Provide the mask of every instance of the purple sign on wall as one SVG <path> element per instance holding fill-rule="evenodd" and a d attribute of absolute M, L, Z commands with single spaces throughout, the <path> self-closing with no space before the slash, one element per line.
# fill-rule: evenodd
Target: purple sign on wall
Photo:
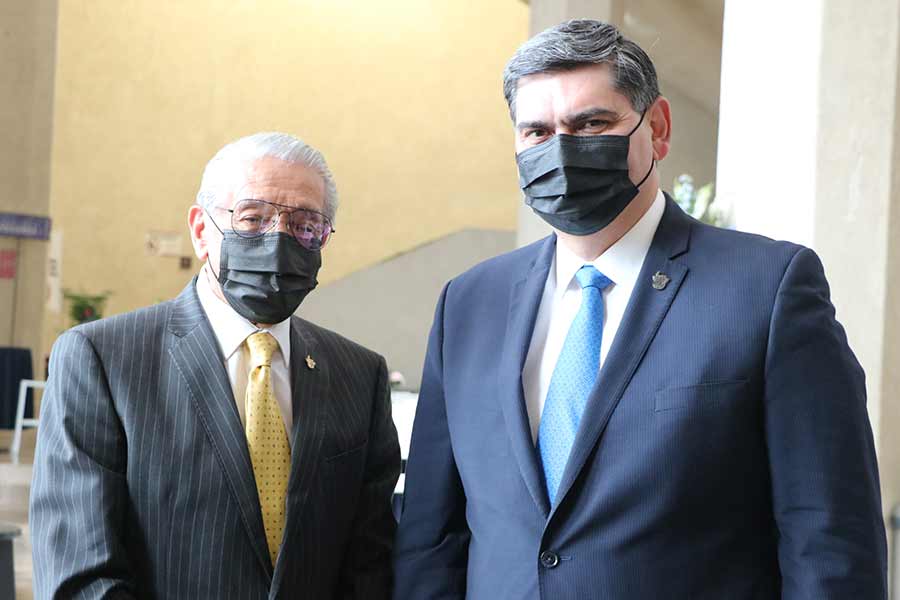
<path fill-rule="evenodd" d="M 29 215 L 10 213 L 0 213 L 0 236 L 38 239 L 45 240 L 49 239 L 51 226 L 51 222 L 49 218 Z"/>

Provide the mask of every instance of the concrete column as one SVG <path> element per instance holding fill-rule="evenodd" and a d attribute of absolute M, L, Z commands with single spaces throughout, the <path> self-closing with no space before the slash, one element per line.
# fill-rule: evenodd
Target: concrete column
<path fill-rule="evenodd" d="M 853 347 L 867 374 L 868 405 L 879 455 L 885 511 L 900 500 L 900 339 L 900 293 L 893 283 L 900 275 L 900 175 L 894 167 L 900 150 L 899 100 L 897 95 L 900 4 L 895 0 L 870 0 L 861 11 L 858 0 L 808 0 L 800 2 L 726 0 L 724 25 L 718 155 L 718 197 L 733 204 L 738 228 L 811 246 L 822 258 L 832 290 L 832 298 Z"/>
<path fill-rule="evenodd" d="M 683 174 L 690 174 L 698 187 L 716 180 L 716 165 L 721 46 L 724 0 L 706 1 L 699 3 L 692 0 L 667 0 L 663 2 L 648 0 L 630 0 L 622 29 L 625 35 L 642 47 L 650 56 L 656 67 L 660 91 L 670 102 L 673 122 L 671 151 L 667 157 L 657 165 L 661 189 L 671 192 L 676 178 Z"/>
<path fill-rule="evenodd" d="M 57 23 L 57 0 L 9 0 L 0 3 L 0 80 L 4 82 L 3 92 L 0 96 L 0 129 L 3 133 L 4 144 L 0 145 L 0 211 L 47 216 L 49 202 L 52 119 Z M 31 348 L 36 378 L 44 377 L 42 339 L 45 292 L 46 241 L 7 239 L 0 240 L 0 248 L 17 251 L 17 274 L 15 279 L 0 279 L 0 344 Z"/>
<path fill-rule="evenodd" d="M 563 21 L 578 18 L 590 18 L 605 21 L 621 27 L 624 22 L 626 0 L 530 0 L 530 35 L 534 35 Z M 517 237 L 517 245 L 522 246 L 548 235 L 551 231 L 548 225 L 533 213 L 525 204 L 520 202 Z"/>
<path fill-rule="evenodd" d="M 530 0 L 530 34 L 534 35 L 563 21 L 579 18 L 589 18 L 601 20 L 621 26 L 624 21 L 626 0 Z"/>

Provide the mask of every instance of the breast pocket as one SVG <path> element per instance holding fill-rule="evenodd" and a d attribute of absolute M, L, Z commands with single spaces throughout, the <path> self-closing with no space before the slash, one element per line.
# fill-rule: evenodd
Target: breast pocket
<path fill-rule="evenodd" d="M 710 498 L 720 498 L 721 506 L 741 506 L 746 496 L 759 493 L 767 472 L 762 401 L 759 388 L 753 380 L 718 380 L 656 391 L 650 420 L 652 434 L 639 442 L 646 451 L 644 463 L 649 472 L 647 487 L 653 487 L 666 506 L 677 507 L 680 515 L 697 515 L 708 509 Z"/>
<path fill-rule="evenodd" d="M 691 411 L 714 410 L 730 406 L 748 394 L 749 384 L 748 380 L 731 380 L 729 381 L 715 381 L 693 385 L 668 388 L 657 391 L 655 397 L 655 412 L 662 413 L 673 411 Z"/>

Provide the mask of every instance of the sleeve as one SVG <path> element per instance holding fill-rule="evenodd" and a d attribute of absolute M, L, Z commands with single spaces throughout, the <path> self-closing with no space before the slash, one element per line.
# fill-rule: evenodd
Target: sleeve
<path fill-rule="evenodd" d="M 35 599 L 84 597 L 101 598 L 133 598 L 136 591 L 122 539 L 128 492 L 125 479 L 126 445 L 122 426 L 114 409 L 108 385 L 99 358 L 87 337 L 74 330 L 61 335 L 51 351 L 50 376 L 42 404 L 35 457 L 30 504 L 30 524 L 34 564 Z"/>
<path fill-rule="evenodd" d="M 335 597 L 344 600 L 386 600 L 390 597 L 391 581 L 391 553 L 396 527 L 391 502 L 400 471 L 400 449 L 396 430 L 391 415 L 391 397 L 385 360 L 381 358 L 378 363 L 368 450 L 365 467 L 365 478 L 358 502 L 359 509 L 354 519 L 352 532 L 339 580 L 341 588 Z"/>
<path fill-rule="evenodd" d="M 867 412 L 864 373 L 848 345 L 846 336 L 835 316 L 821 262 L 812 250 L 800 249 L 785 270 L 775 301 L 770 326 L 765 371 L 765 426 L 772 481 L 773 507 L 779 533 L 778 559 L 782 577 L 782 597 L 786 600 L 818 600 L 833 599 L 882 600 L 886 598 L 886 539 L 882 515 L 877 464 L 872 432 Z"/>
<path fill-rule="evenodd" d="M 454 459 L 448 427 L 443 382 L 444 309 L 449 283 L 440 296 L 429 340 L 414 424 L 406 475 L 404 501 L 394 553 L 395 600 L 463 600 L 466 592 L 466 578 L 470 533 L 466 519 L 466 497 Z"/>

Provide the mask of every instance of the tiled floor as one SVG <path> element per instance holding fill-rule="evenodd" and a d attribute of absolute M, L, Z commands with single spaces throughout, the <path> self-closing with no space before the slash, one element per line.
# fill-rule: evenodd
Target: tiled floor
<path fill-rule="evenodd" d="M 32 568 L 31 547 L 28 526 L 28 500 L 30 485 L 35 434 L 37 430 L 26 430 L 23 435 L 22 451 L 20 457 L 21 465 L 13 465 L 8 450 L 12 440 L 12 431 L 0 430 L 0 449 L 7 449 L 0 452 L 0 521 L 18 526 L 23 533 L 14 543 L 14 555 L 16 586 L 16 600 L 32 600 Z"/>

